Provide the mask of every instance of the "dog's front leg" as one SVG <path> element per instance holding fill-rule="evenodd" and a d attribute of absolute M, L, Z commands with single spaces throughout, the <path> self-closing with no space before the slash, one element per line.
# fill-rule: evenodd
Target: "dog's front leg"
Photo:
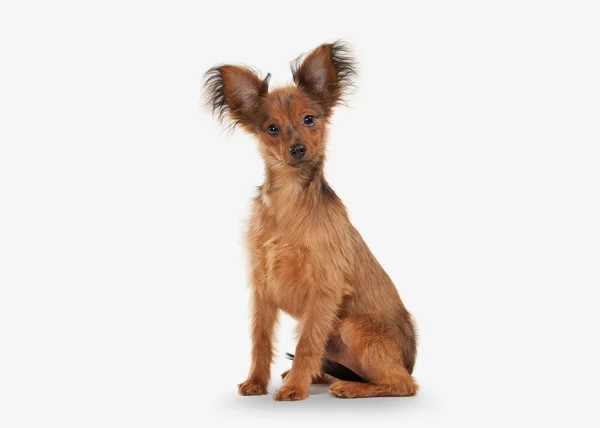
<path fill-rule="evenodd" d="M 238 385 L 239 395 L 263 395 L 267 393 L 267 387 L 270 379 L 271 365 L 273 358 L 273 335 L 274 329 L 278 316 L 277 308 L 271 303 L 262 298 L 259 293 L 255 290 L 252 301 L 252 360 L 250 372 L 247 380 Z"/>
<path fill-rule="evenodd" d="M 275 394 L 274 399 L 280 401 L 304 400 L 308 395 L 309 388 L 313 378 L 321 373 L 322 363 L 326 344 L 335 322 L 342 297 L 335 292 L 325 293 L 314 291 L 309 297 L 304 315 L 301 322 L 302 327 L 299 341 L 296 350 L 292 368 L 285 378 L 285 383 Z"/>

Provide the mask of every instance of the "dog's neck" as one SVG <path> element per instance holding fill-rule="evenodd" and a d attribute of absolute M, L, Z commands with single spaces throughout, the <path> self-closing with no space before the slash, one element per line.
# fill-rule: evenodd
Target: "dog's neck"
<path fill-rule="evenodd" d="M 314 183 L 318 182 L 323 176 L 324 157 L 317 155 L 310 161 L 297 167 L 285 165 L 275 165 L 265 164 L 265 186 L 269 191 L 276 192 L 283 190 L 286 192 L 293 192 L 298 196 L 309 191 Z"/>
<path fill-rule="evenodd" d="M 323 171 L 324 169 L 324 156 L 318 155 L 310 161 L 300 167 L 296 168 L 290 166 L 270 165 L 265 163 L 265 181 L 261 189 L 261 196 L 264 204 L 277 210 L 282 210 L 286 208 L 291 208 L 298 204 L 304 204 L 308 202 L 315 203 L 322 202 L 338 198 L 326 182 Z"/>

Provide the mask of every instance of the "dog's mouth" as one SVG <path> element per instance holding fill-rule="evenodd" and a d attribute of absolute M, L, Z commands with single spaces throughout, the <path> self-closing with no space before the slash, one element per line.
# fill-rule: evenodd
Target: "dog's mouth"
<path fill-rule="evenodd" d="M 295 168 L 299 168 L 305 165 L 310 163 L 313 159 L 314 158 L 311 158 L 307 159 L 302 159 L 293 161 L 288 163 L 287 165 L 292 167 Z"/>

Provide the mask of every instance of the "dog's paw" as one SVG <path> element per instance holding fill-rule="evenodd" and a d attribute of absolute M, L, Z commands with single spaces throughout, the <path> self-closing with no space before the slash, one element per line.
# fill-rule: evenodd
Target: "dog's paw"
<path fill-rule="evenodd" d="M 308 388 L 302 388 L 294 386 L 289 386 L 285 385 L 275 392 L 274 399 L 277 401 L 294 401 L 306 399 L 308 395 Z"/>
<path fill-rule="evenodd" d="M 363 396 L 361 393 L 362 385 L 355 382 L 341 381 L 337 381 L 329 386 L 329 391 L 331 395 L 340 398 L 355 398 Z"/>
<path fill-rule="evenodd" d="M 267 394 L 267 389 L 266 385 L 253 379 L 250 379 L 238 385 L 238 391 L 240 395 L 245 396 L 263 395 Z"/>

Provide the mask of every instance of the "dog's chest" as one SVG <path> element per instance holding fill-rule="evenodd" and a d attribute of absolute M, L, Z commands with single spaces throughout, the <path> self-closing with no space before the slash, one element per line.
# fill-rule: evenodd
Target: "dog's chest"
<path fill-rule="evenodd" d="M 258 279 L 252 286 L 260 288 L 261 293 L 279 308 L 295 317 L 299 317 L 303 314 L 308 294 L 315 282 L 314 253 L 306 239 L 307 234 L 302 230 L 298 230 L 299 224 L 294 228 L 289 225 L 277 221 L 268 214 L 256 215 L 251 219 L 248 239 L 253 265 L 254 273 Z"/>
<path fill-rule="evenodd" d="M 313 266 L 310 249 L 304 245 L 286 240 L 283 235 L 269 240 L 264 244 L 265 253 L 265 291 L 271 300 L 281 309 L 296 317 L 301 316 L 304 311 L 307 296 L 312 283 L 314 283 L 313 274 Z"/>

